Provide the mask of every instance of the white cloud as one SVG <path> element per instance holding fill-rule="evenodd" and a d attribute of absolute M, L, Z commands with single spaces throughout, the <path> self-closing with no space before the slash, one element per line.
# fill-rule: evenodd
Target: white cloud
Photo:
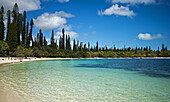
<path fill-rule="evenodd" d="M 35 26 L 39 28 L 39 29 L 46 30 L 50 30 L 54 28 L 56 28 L 62 26 L 67 23 L 66 17 L 67 18 L 74 17 L 74 15 L 67 13 L 66 13 L 63 11 L 57 12 L 57 11 L 53 14 L 49 13 L 45 13 L 40 16 L 36 17 L 38 18 L 34 20 L 35 24 Z"/>
<path fill-rule="evenodd" d="M 64 11 L 58 11 L 60 12 L 56 11 L 53 15 L 52 13 L 51 16 L 56 16 L 63 17 L 72 18 L 70 17 L 75 17 L 75 16 L 69 13 L 65 13 Z"/>
<path fill-rule="evenodd" d="M 160 34 L 154 35 L 152 37 L 152 35 L 148 33 L 142 34 L 144 33 L 138 33 L 140 34 L 136 37 L 142 40 L 148 40 L 161 39 L 166 38 L 166 37 Z"/>
<path fill-rule="evenodd" d="M 21 12 L 25 10 L 28 11 L 36 10 L 41 8 L 40 4 L 41 4 L 40 0 L 0 0 L 0 6 L 3 5 L 5 10 L 5 12 L 10 9 L 11 11 L 15 3 L 17 3 L 19 7 L 19 9 Z"/>
<path fill-rule="evenodd" d="M 65 31 L 65 34 L 69 35 L 71 39 L 72 38 L 77 38 L 78 36 L 79 35 L 75 32 L 71 31 Z M 62 37 L 62 32 L 56 32 L 55 36 L 54 37 L 54 38 L 59 39 L 60 37 L 61 35 Z"/>
<path fill-rule="evenodd" d="M 72 25 L 63 25 L 57 28 L 59 29 L 56 30 L 61 31 L 62 31 L 63 27 L 64 29 L 64 30 L 68 31 L 72 30 Z"/>
<path fill-rule="evenodd" d="M 137 15 L 132 11 L 134 10 L 129 10 L 129 8 L 128 7 L 120 6 L 119 8 L 118 4 L 114 4 L 116 5 L 113 5 L 109 8 L 104 11 L 98 11 L 98 15 L 111 15 L 115 14 L 113 15 L 126 16 L 131 17 Z"/>
<path fill-rule="evenodd" d="M 92 34 L 96 34 L 96 31 L 93 31 Z"/>
<path fill-rule="evenodd" d="M 69 0 L 58 0 L 58 2 L 62 3 L 69 2 Z"/>
<path fill-rule="evenodd" d="M 105 0 L 107 1 L 111 1 L 113 3 L 121 3 L 124 4 L 122 3 L 127 4 L 151 4 L 156 2 L 156 0 Z"/>

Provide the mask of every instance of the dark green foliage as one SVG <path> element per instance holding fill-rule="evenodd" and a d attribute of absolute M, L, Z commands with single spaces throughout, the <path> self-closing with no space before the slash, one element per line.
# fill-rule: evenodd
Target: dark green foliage
<path fill-rule="evenodd" d="M 68 39 L 66 34 L 66 51 L 68 48 L 68 41 L 67 43 Z"/>
<path fill-rule="evenodd" d="M 88 51 L 90 51 L 90 42 L 88 42 Z"/>
<path fill-rule="evenodd" d="M 62 47 L 62 39 L 60 35 L 59 42 L 59 49 L 63 48 Z"/>
<path fill-rule="evenodd" d="M 0 40 L 4 40 L 4 36 L 5 32 L 3 31 L 5 31 L 4 18 L 4 8 L 5 7 L 1 6 L 0 13 Z"/>
<path fill-rule="evenodd" d="M 16 25 L 13 23 L 12 22 L 9 26 L 9 34 L 8 41 L 7 42 L 11 50 L 15 50 L 13 49 L 16 48 L 18 44 L 17 36 Z"/>
<path fill-rule="evenodd" d="M 26 33 L 26 47 L 29 48 L 30 44 L 29 29 L 29 22 L 27 22 Z"/>
<path fill-rule="evenodd" d="M 39 41 L 41 47 L 43 47 L 43 34 L 41 28 L 39 32 L 40 36 Z"/>
<path fill-rule="evenodd" d="M 11 23 L 11 11 L 9 9 L 7 12 L 7 28 L 6 41 L 7 43 L 9 40 L 9 36 L 10 38 L 9 33 L 9 27 Z"/>
<path fill-rule="evenodd" d="M 98 42 L 97 40 L 96 47 L 96 51 L 98 51 Z"/>
<path fill-rule="evenodd" d="M 22 13 L 21 15 L 18 11 L 17 24 L 16 23 L 17 27 L 17 33 L 18 45 L 20 45 L 20 37 L 22 30 Z"/>
<path fill-rule="evenodd" d="M 73 47 L 73 51 L 76 52 L 77 51 L 76 46 L 76 42 L 74 38 Z"/>
<path fill-rule="evenodd" d="M 20 37 L 21 27 L 20 29 L 21 25 L 20 27 L 21 24 L 20 24 L 22 21 L 21 15 L 22 16 L 19 12 L 19 8 L 17 4 L 16 2 L 13 8 L 12 14 L 13 20 L 14 25 L 15 23 L 16 29 L 15 29 L 17 33 L 17 41 L 18 39 L 17 43 L 19 46 L 20 42 Z"/>
<path fill-rule="evenodd" d="M 0 41 L 0 56 L 4 56 L 3 57 L 7 56 L 9 49 L 9 47 L 7 43 L 3 41 Z"/>
<path fill-rule="evenodd" d="M 68 36 L 67 43 L 67 50 L 71 51 L 70 38 L 69 34 Z"/>
<path fill-rule="evenodd" d="M 23 46 L 18 46 L 15 50 L 13 54 L 13 56 L 20 57 L 25 57 L 25 58 L 33 56 L 32 50 L 30 49 L 28 49 Z"/>
<path fill-rule="evenodd" d="M 62 38 L 62 49 L 65 49 L 65 39 L 64 28 L 62 30 L 63 37 Z"/>
<path fill-rule="evenodd" d="M 31 20 L 30 25 L 31 26 L 30 29 L 29 35 L 29 39 L 28 44 L 29 42 L 28 46 L 29 44 L 30 46 L 30 41 L 32 41 L 32 46 L 34 46 L 33 37 L 32 38 L 33 27 L 34 23 L 32 18 Z"/>
<path fill-rule="evenodd" d="M 27 40 L 25 40 L 26 36 L 25 38 L 26 32 L 26 11 L 24 11 L 23 16 L 23 20 L 22 33 L 22 44 L 25 45 L 25 41 Z"/>
<path fill-rule="evenodd" d="M 160 51 L 165 51 L 164 44 L 162 44 L 162 50 Z"/>
<path fill-rule="evenodd" d="M 45 52 L 37 47 L 34 47 L 32 53 L 33 51 L 33 56 L 38 57 L 43 57 L 45 53 L 43 53 Z"/>
<path fill-rule="evenodd" d="M 54 30 L 52 30 L 51 42 L 51 44 L 54 44 Z"/>
<path fill-rule="evenodd" d="M 47 45 L 47 41 L 44 35 L 44 47 L 48 46 Z"/>

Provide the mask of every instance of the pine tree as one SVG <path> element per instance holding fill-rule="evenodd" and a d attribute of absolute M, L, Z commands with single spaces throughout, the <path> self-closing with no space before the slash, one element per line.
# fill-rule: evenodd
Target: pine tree
<path fill-rule="evenodd" d="M 12 14 L 13 18 L 13 23 L 16 24 L 17 24 L 17 20 L 19 9 L 17 4 L 16 2 L 13 8 Z"/>
<path fill-rule="evenodd" d="M 76 42 L 74 38 L 73 47 L 73 51 L 76 52 Z"/>
<path fill-rule="evenodd" d="M 149 46 L 149 53 L 151 53 L 151 46 Z"/>
<path fill-rule="evenodd" d="M 24 11 L 23 16 L 23 22 L 22 35 L 22 44 L 25 45 L 25 40 L 26 36 L 25 38 L 26 32 L 26 11 Z"/>
<path fill-rule="evenodd" d="M 107 44 L 106 46 L 106 53 L 108 51 Z"/>
<path fill-rule="evenodd" d="M 84 51 L 86 51 L 86 44 L 84 44 L 83 52 Z"/>
<path fill-rule="evenodd" d="M 4 36 L 5 32 L 3 31 L 5 31 L 4 18 L 4 8 L 5 7 L 1 6 L 0 15 L 0 30 L 1 28 L 0 33 L 0 40 L 4 40 Z"/>
<path fill-rule="evenodd" d="M 26 47 L 29 48 L 30 44 L 29 31 L 29 22 L 27 22 L 26 33 Z"/>
<path fill-rule="evenodd" d="M 11 11 L 9 9 L 7 12 L 7 28 L 6 41 L 7 42 L 9 41 L 10 33 L 9 35 L 10 30 L 9 27 L 11 23 Z"/>
<path fill-rule="evenodd" d="M 96 47 L 96 51 L 98 51 L 98 42 L 97 40 Z"/>
<path fill-rule="evenodd" d="M 162 44 L 162 50 L 160 50 L 164 52 L 165 51 L 164 44 Z"/>
<path fill-rule="evenodd" d="M 51 45 L 54 44 L 54 30 L 52 30 L 51 42 Z"/>
<path fill-rule="evenodd" d="M 10 50 L 15 50 L 13 49 L 17 47 L 17 42 L 18 44 L 17 38 L 16 25 L 13 23 L 12 22 L 9 26 L 9 34 L 8 41 L 7 42 L 10 48 Z"/>
<path fill-rule="evenodd" d="M 48 46 L 47 45 L 47 41 L 44 35 L 44 47 Z"/>
<path fill-rule="evenodd" d="M 68 50 L 68 44 L 67 33 L 66 36 L 66 50 Z"/>
<path fill-rule="evenodd" d="M 158 46 L 158 51 L 157 55 L 159 58 L 159 48 Z"/>
<path fill-rule="evenodd" d="M 62 49 L 62 39 L 60 35 L 59 44 L 59 49 Z"/>
<path fill-rule="evenodd" d="M 83 42 L 80 42 L 80 46 L 79 51 L 81 51 L 83 47 Z"/>
<path fill-rule="evenodd" d="M 77 43 L 75 47 L 76 47 L 76 50 L 80 51 L 79 42 L 79 40 L 77 40 Z"/>
<path fill-rule="evenodd" d="M 137 50 L 137 45 L 135 49 L 135 54 L 137 54 L 138 48 Z"/>
<path fill-rule="evenodd" d="M 65 39 L 64 28 L 62 30 L 63 37 L 62 40 L 62 49 L 65 49 L 65 45 L 64 47 L 65 43 Z"/>
<path fill-rule="evenodd" d="M 40 47 L 40 35 L 41 34 L 37 33 L 37 38 L 35 40 L 35 45 L 36 47 Z"/>
<path fill-rule="evenodd" d="M 32 37 L 33 27 L 34 23 L 32 18 L 30 24 L 30 26 L 31 26 L 29 34 L 29 41 L 28 42 L 30 46 L 30 39 L 32 42 L 32 48 L 34 46 L 34 42 Z"/>
<path fill-rule="evenodd" d="M 41 47 L 43 47 L 43 34 L 41 28 L 39 32 L 40 36 L 39 41 Z"/>
<path fill-rule="evenodd" d="M 70 36 L 68 34 L 68 39 L 67 44 L 68 42 L 67 46 L 68 44 L 68 48 L 69 52 L 71 49 L 70 40 Z"/>
<path fill-rule="evenodd" d="M 90 52 L 90 42 L 88 42 L 88 49 Z"/>
<path fill-rule="evenodd" d="M 165 50 L 166 52 L 168 50 L 166 45 Z"/>
<path fill-rule="evenodd" d="M 19 8 L 17 4 L 16 2 L 13 8 L 12 14 L 13 20 L 14 25 L 15 23 L 16 29 L 15 29 L 17 33 L 17 45 L 21 44 L 20 43 L 20 20 L 22 20 L 20 16 L 21 16 L 19 12 Z"/>
<path fill-rule="evenodd" d="M 20 45 L 20 37 L 22 30 L 22 13 L 21 15 L 18 11 L 17 24 L 17 33 L 18 45 Z"/>

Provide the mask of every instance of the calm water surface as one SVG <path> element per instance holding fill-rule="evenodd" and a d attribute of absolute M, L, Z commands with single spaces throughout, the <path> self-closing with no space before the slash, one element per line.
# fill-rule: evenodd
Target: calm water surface
<path fill-rule="evenodd" d="M 57 101 L 67 102 L 113 102 L 170 102 L 170 59 L 106 59 L 94 60 L 90 59 L 88 60 L 65 60 L 47 61 L 43 61 L 29 62 L 4 66 L 0 66 L 0 79 L 5 85 L 9 87 L 13 90 L 27 102 L 59 102 Z"/>

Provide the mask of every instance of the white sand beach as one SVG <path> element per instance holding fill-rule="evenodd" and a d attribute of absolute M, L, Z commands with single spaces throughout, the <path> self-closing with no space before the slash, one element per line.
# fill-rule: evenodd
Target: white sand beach
<path fill-rule="evenodd" d="M 38 61 L 42 61 L 45 60 L 43 61 L 48 60 L 64 60 L 79 59 L 170 59 L 170 57 L 135 57 L 131 58 L 133 57 L 121 58 L 97 58 L 99 57 L 93 58 L 43 58 L 29 57 L 26 59 L 19 57 L 8 57 L 10 58 L 6 57 L 0 57 L 0 65 L 3 64 L 12 64 L 24 62 Z"/>

